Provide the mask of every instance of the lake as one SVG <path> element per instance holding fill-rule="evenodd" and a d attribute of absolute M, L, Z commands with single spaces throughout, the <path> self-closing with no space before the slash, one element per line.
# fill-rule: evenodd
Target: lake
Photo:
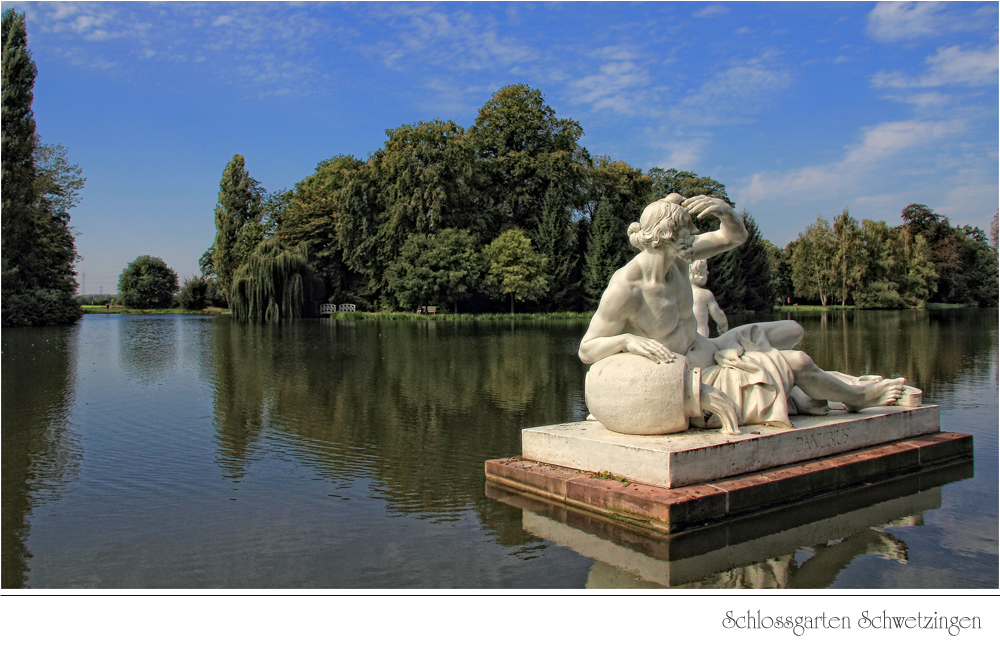
<path fill-rule="evenodd" d="M 86 315 L 77 326 L 2 330 L 2 576 L 4 588 L 488 588 L 692 587 L 995 588 L 998 582 L 998 311 L 958 309 L 930 311 L 796 313 L 807 332 L 801 347 L 822 367 L 854 374 L 902 375 L 925 392 L 924 403 L 940 405 L 942 430 L 974 434 L 975 460 L 924 476 L 907 478 L 677 539 L 656 539 L 485 486 L 483 461 L 520 454 L 520 428 L 585 418 L 584 368 L 575 353 L 586 322 L 306 321 L 276 325 L 241 325 L 225 317 Z"/>

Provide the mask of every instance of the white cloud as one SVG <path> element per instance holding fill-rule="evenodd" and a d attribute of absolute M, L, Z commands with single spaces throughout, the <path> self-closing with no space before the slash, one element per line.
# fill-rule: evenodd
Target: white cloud
<path fill-rule="evenodd" d="M 885 98 L 911 104 L 918 108 L 935 108 L 944 107 L 952 104 L 953 100 L 951 96 L 946 94 L 935 92 L 929 92 L 925 93 L 920 93 L 904 95 L 887 95 Z"/>
<path fill-rule="evenodd" d="M 574 101 L 591 104 L 594 109 L 606 109 L 625 114 L 636 114 L 642 106 L 643 89 L 649 84 L 649 76 L 646 70 L 631 61 L 616 60 L 600 65 L 598 73 L 585 76 L 572 82 L 570 86 Z"/>
<path fill-rule="evenodd" d="M 759 57 L 743 61 L 735 61 L 727 68 L 717 73 L 696 91 L 681 100 L 671 111 L 671 118 L 682 124 L 712 125 L 739 124 L 753 121 L 755 115 L 776 101 L 779 93 L 791 85 L 793 75 L 780 61 L 777 52 L 768 52 Z"/>
<path fill-rule="evenodd" d="M 712 18 L 728 14 L 730 9 L 724 5 L 718 4 L 714 4 L 705 7 L 694 12 L 691 16 L 698 18 Z"/>
<path fill-rule="evenodd" d="M 964 49 L 959 46 L 940 47 L 935 54 L 926 58 L 926 71 L 917 77 L 910 77 L 900 72 L 880 72 L 873 75 L 871 82 L 874 87 L 899 88 L 924 88 L 957 85 L 973 86 L 996 85 L 998 70 L 998 49 L 996 45 L 988 49 Z"/>
<path fill-rule="evenodd" d="M 995 28 L 996 3 L 975 3 L 976 10 L 969 13 L 963 3 L 951 2 L 879 2 L 868 15 L 868 34 L 875 40 L 889 42 L 908 40 L 940 35 L 949 32 L 978 30 L 991 25 Z"/>
<path fill-rule="evenodd" d="M 667 151 L 667 156 L 654 166 L 666 169 L 690 169 L 697 166 L 708 143 L 707 139 L 703 137 L 671 140 L 662 143 L 663 148 Z"/>
<path fill-rule="evenodd" d="M 782 172 L 765 172 L 754 174 L 741 190 L 751 203 L 779 193 L 818 197 L 842 194 L 867 180 L 873 171 L 877 171 L 897 156 L 916 149 L 926 149 L 950 135 L 963 130 L 964 124 L 958 120 L 907 120 L 882 123 L 864 130 L 861 142 L 845 147 L 845 154 L 840 160 L 821 165 L 813 165 Z"/>
<path fill-rule="evenodd" d="M 938 33 L 940 14 L 945 10 L 945 2 L 879 2 L 871 11 L 868 18 L 868 32 L 874 39 L 882 41 L 894 41 L 930 35 Z"/>

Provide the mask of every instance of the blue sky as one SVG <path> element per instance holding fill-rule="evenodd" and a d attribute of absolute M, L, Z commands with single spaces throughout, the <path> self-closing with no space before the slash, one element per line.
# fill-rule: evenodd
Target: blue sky
<path fill-rule="evenodd" d="M 750 209 L 767 239 L 784 246 L 820 214 L 830 220 L 847 206 L 855 218 L 899 223 L 899 213 L 909 203 L 923 203 L 957 223 L 987 227 L 998 205 L 998 3 L 207 3 L 1 3 L 27 13 L 29 44 L 39 71 L 33 108 L 43 141 L 64 144 L 89 181 L 72 216 L 88 293 L 115 292 L 119 273 L 139 254 L 160 256 L 183 277 L 197 274 L 197 260 L 214 240 L 213 212 L 223 168 L 236 152 L 245 156 L 248 170 L 268 191 L 293 187 L 323 160 L 342 153 L 364 157 L 383 146 L 386 128 L 439 118 L 470 127 L 482 105 L 502 86 L 522 82 L 540 90 L 559 116 L 580 121 L 587 149 L 647 169 L 654 166 L 694 171 L 725 183 L 738 208 Z"/>

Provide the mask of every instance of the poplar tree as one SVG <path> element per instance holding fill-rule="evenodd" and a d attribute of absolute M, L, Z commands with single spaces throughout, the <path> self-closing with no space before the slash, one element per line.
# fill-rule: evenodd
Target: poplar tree
<path fill-rule="evenodd" d="M 34 158 L 36 127 L 32 107 L 34 86 L 37 70 L 27 46 L 27 35 L 24 16 L 9 8 L 2 16 L 2 156 L 2 223 L 3 257 L 13 266 L 20 266 L 31 249 L 32 211 L 36 199 Z"/>
<path fill-rule="evenodd" d="M 74 265 L 77 259 L 74 237 L 69 227 L 70 213 L 84 182 L 78 167 L 68 164 L 62 145 L 48 146 L 40 144 L 32 109 L 33 91 L 37 70 L 27 47 L 27 34 L 24 16 L 9 8 L 2 16 L 2 150 L 0 154 L 2 207 L 0 214 L 2 244 L 2 325 L 68 324 L 77 320 L 83 313 L 73 300 L 76 286 Z"/>
<path fill-rule="evenodd" d="M 837 280 L 835 292 L 842 305 L 846 305 L 851 295 L 861 287 L 865 269 L 865 261 L 863 257 L 862 233 L 856 220 L 851 217 L 846 209 L 834 220 L 833 229 L 835 246 L 834 263 Z"/>
<path fill-rule="evenodd" d="M 835 248 L 833 234 L 829 222 L 818 216 L 815 222 L 806 229 L 798 238 L 792 256 L 792 277 L 796 295 L 809 299 L 818 298 L 823 306 L 826 305 L 835 285 L 836 279 L 834 264 L 834 252 Z"/>
<path fill-rule="evenodd" d="M 257 181 L 246 172 L 244 156 L 238 154 L 227 164 L 222 177 L 215 214 L 216 234 L 212 259 L 212 264 L 219 288 L 231 306 L 231 287 L 236 270 L 246 262 L 263 237 L 262 221 L 264 192 Z"/>

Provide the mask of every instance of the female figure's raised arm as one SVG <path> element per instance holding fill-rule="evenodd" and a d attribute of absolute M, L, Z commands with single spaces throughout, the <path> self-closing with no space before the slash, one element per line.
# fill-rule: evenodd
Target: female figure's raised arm
<path fill-rule="evenodd" d="M 720 217 L 720 226 L 718 230 L 700 234 L 695 236 L 691 249 L 691 259 L 706 259 L 737 247 L 745 242 L 749 236 L 742 218 L 728 203 L 721 199 L 701 195 L 687 199 L 681 204 L 691 216 L 714 214 Z"/>

